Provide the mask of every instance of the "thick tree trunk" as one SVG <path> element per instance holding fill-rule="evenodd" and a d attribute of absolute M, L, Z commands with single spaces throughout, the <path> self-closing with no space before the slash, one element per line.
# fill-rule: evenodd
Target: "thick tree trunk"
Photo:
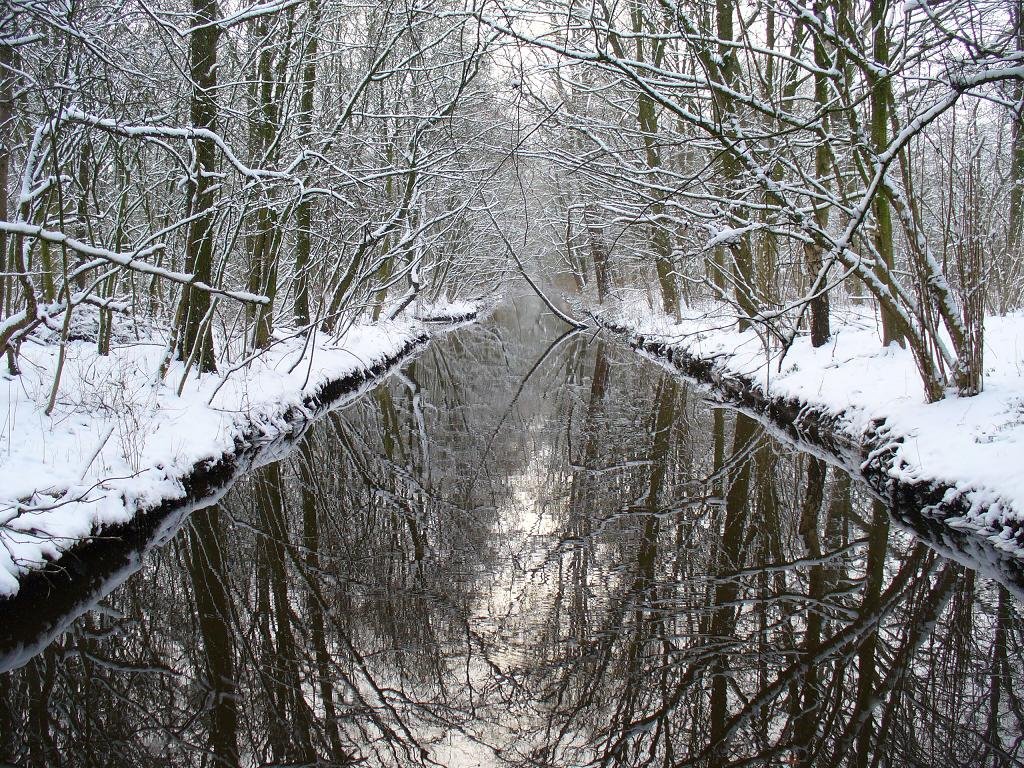
<path fill-rule="evenodd" d="M 17 234 L 10 243 L 5 234 L 0 234 L 0 319 L 6 319 L 17 311 L 18 305 L 14 288 L 8 281 L 12 273 L 20 286 L 24 305 L 24 318 L 8 325 L 0 334 L 0 355 L 6 355 L 8 371 L 13 375 L 18 374 L 17 351 L 20 342 L 16 337 L 35 322 L 37 314 L 37 299 L 36 290 L 27 261 L 24 236 Z M 9 203 L 7 190 L 12 154 L 15 144 L 13 120 L 14 110 L 15 86 L 18 68 L 18 57 L 10 44 L 0 43 L 0 181 L 0 201 L 5 220 Z M 22 212 L 28 211 L 28 204 L 22 201 L 19 205 Z"/>
<path fill-rule="evenodd" d="M 13 99 L 15 75 L 14 70 L 14 52 L 9 44 L 0 41 L 0 216 L 4 220 L 8 220 L 8 188 L 13 140 Z M 8 291 L 7 258 L 8 240 L 6 232 L 0 232 L 0 319 L 8 315 Z"/>
<path fill-rule="evenodd" d="M 879 75 L 876 69 L 870 69 L 869 76 L 871 91 L 871 141 L 875 153 L 883 153 L 888 147 L 889 104 L 891 99 L 891 85 L 887 75 Z M 889 199 L 885 194 L 877 194 L 872 203 L 875 225 L 872 239 L 879 261 L 879 277 L 884 280 L 893 273 L 895 265 L 892 220 Z M 886 67 L 889 61 L 889 44 L 886 23 L 888 0 L 880 0 L 871 3 L 870 20 L 872 28 L 872 51 L 875 67 Z M 888 345 L 895 342 L 903 346 L 907 342 L 899 319 L 886 303 L 882 303 L 881 314 L 883 329 L 883 344 Z"/>
<path fill-rule="evenodd" d="M 191 211 L 194 217 L 187 236 L 185 269 L 199 281 L 212 285 L 214 249 L 214 205 L 216 201 L 216 149 L 213 141 L 205 136 L 194 139 L 195 171 L 191 183 Z M 217 0 L 192 0 L 193 22 L 190 45 L 190 70 L 193 86 L 191 101 L 191 117 L 194 128 L 216 131 L 217 47 L 219 32 L 215 22 L 219 15 Z M 201 372 L 211 372 L 216 370 L 213 342 L 210 293 L 186 285 L 182 290 L 176 325 L 176 353 L 179 360 L 192 360 Z"/>
<path fill-rule="evenodd" d="M 830 154 L 828 146 L 830 122 L 826 112 L 828 101 L 828 79 L 826 73 L 832 66 L 821 36 L 817 34 L 814 38 L 814 57 L 817 70 L 815 76 L 815 104 L 819 111 L 820 127 L 818 144 L 815 148 L 815 174 L 819 184 L 827 188 L 830 168 Z M 811 317 L 811 340 L 813 348 L 823 346 L 830 339 L 830 316 L 829 295 L 824 285 L 816 287 L 809 301 Z M 807 272 L 812 282 L 822 273 L 824 248 L 820 242 L 816 241 L 805 246 Z M 828 227 L 829 207 L 822 202 L 814 206 L 814 215 L 818 228 L 823 231 Z M 825 22 L 825 2 L 816 2 L 814 9 L 818 18 Z"/>
<path fill-rule="evenodd" d="M 272 36 L 265 16 L 260 16 L 254 25 L 253 38 L 261 48 L 254 82 L 250 121 L 250 139 L 254 166 L 271 166 L 277 158 L 276 139 L 282 108 L 282 87 L 292 29 L 290 22 L 283 42 Z M 262 193 L 260 203 L 255 215 L 255 230 L 249 239 L 250 272 L 249 281 L 249 292 L 267 296 L 270 302 L 251 306 L 254 349 L 265 349 L 271 341 L 274 324 L 274 306 L 277 290 L 278 262 L 281 240 L 281 230 L 279 217 L 273 206 L 273 198 L 269 190 Z M 276 75 L 274 44 L 284 46 L 284 52 L 277 54 Z"/>
<path fill-rule="evenodd" d="M 662 220 L 664 213 L 664 203 L 661 198 L 662 193 L 653 183 L 649 191 L 651 201 L 648 207 L 651 223 L 651 240 L 663 311 L 678 321 L 680 317 L 679 293 L 672 256 L 671 237 Z M 659 131 L 658 118 L 655 102 L 646 93 L 639 93 L 637 102 L 636 121 L 644 143 L 646 167 L 653 179 L 657 180 L 662 164 L 662 157 L 658 143 Z M 647 51 L 644 47 L 645 27 L 648 23 L 643 6 L 638 2 L 631 4 L 631 18 L 635 47 L 635 59 L 639 62 L 645 62 L 648 58 L 655 67 L 662 66 L 665 50 L 663 42 L 652 40 Z M 620 45 L 618 51 L 621 56 L 623 50 Z"/>
<path fill-rule="evenodd" d="M 1011 90 L 1014 106 L 1011 112 L 1010 205 L 1007 226 L 1007 245 L 1005 258 L 1009 280 L 1019 283 L 1021 272 L 1021 251 L 1024 244 L 1024 83 L 1018 80 L 1013 82 Z M 1013 4 L 1013 18 L 1017 51 L 1024 50 L 1024 1 L 1016 0 Z M 1024 290 L 1018 285 L 1013 286 L 1003 285 L 998 310 L 1004 313 L 1010 310 L 1017 301 L 1024 297 Z"/>
<path fill-rule="evenodd" d="M 1013 259 L 1019 258 L 1022 242 L 1024 242 L 1024 112 L 1020 109 L 1024 99 L 1024 88 L 1017 84 L 1014 91 L 1017 108 L 1012 114 L 1011 132 L 1010 197 L 1007 246 L 1008 258 Z"/>
<path fill-rule="evenodd" d="M 307 326 L 310 322 L 309 291 L 309 277 L 308 273 L 311 251 L 312 204 L 308 197 L 303 197 L 296 207 L 295 219 L 296 227 L 296 248 L 294 264 L 294 294 L 293 313 L 296 326 Z M 300 134 L 306 141 L 311 134 L 317 74 L 318 37 L 320 33 L 320 8 L 318 0 L 309 0 L 307 13 L 309 20 L 306 32 L 307 37 L 303 55 L 302 81 L 298 122 Z"/>
<path fill-rule="evenodd" d="M 750 327 L 750 319 L 757 314 L 756 288 L 757 282 L 749 236 L 745 234 L 730 246 L 732 257 L 734 298 L 740 312 L 738 327 L 741 331 Z M 718 44 L 719 77 L 723 85 L 730 89 L 734 88 L 739 77 L 739 64 L 736 51 L 733 47 L 735 0 L 716 0 L 716 21 Z M 718 90 L 713 97 L 722 135 L 730 141 L 734 139 L 733 121 L 737 119 L 736 106 L 732 97 Z M 743 171 L 742 163 L 737 155 L 731 151 L 724 154 L 722 168 L 723 181 L 727 194 L 733 194 Z M 743 213 L 740 208 L 735 213 Z"/>
<path fill-rule="evenodd" d="M 680 317 L 680 307 L 679 294 L 672 257 L 672 249 L 670 237 L 661 219 L 664 214 L 664 203 L 657 199 L 650 206 L 650 215 L 653 220 L 651 227 L 651 240 L 654 251 L 656 269 L 664 312 L 678 321 Z M 661 155 L 657 145 L 658 127 L 658 120 L 654 104 L 647 96 L 641 94 L 639 98 L 638 113 L 640 128 L 643 133 L 648 170 L 655 171 L 661 167 Z M 651 196 L 656 198 L 661 192 L 651 189 Z"/>

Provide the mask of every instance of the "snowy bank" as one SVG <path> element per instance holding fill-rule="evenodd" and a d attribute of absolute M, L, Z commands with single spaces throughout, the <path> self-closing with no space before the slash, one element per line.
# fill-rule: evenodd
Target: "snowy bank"
<path fill-rule="evenodd" d="M 983 394 L 969 398 L 952 397 L 928 405 L 911 353 L 895 345 L 883 349 L 878 321 L 869 308 L 854 307 L 834 312 L 831 342 L 815 350 L 807 337 L 798 338 L 781 361 L 778 350 L 766 352 L 764 341 L 753 331 L 737 332 L 734 313 L 724 307 L 690 309 L 679 324 L 635 308 L 622 308 L 601 318 L 603 323 L 628 334 L 633 345 L 712 386 L 726 397 L 781 422 L 792 421 L 798 431 L 819 433 L 811 441 L 827 443 L 829 448 L 851 446 L 863 473 L 894 497 L 923 501 L 949 525 L 980 530 L 1003 550 L 1024 551 L 1024 313 L 986 318 Z"/>
<path fill-rule="evenodd" d="M 278 338 L 266 353 L 253 360 L 222 363 L 220 373 L 190 378 L 180 390 L 182 366 L 173 363 L 162 377 L 158 375 L 167 348 L 155 336 L 149 341 L 123 334 L 107 356 L 98 356 L 94 340 L 69 341 L 54 410 L 45 415 L 58 362 L 58 346 L 43 339 L 30 340 L 22 346 L 20 376 L 0 376 L 0 402 L 3 414 L 0 447 L 0 598 L 16 595 L 23 575 L 44 568 L 99 533 L 123 527 L 141 513 L 182 501 L 212 481 L 196 478 L 215 474 L 218 466 L 249 448 L 270 443 L 296 431 L 331 401 L 353 390 L 427 341 L 440 321 L 447 326 L 474 318 L 482 307 L 467 303 L 419 310 L 419 318 L 350 326 L 339 338 L 297 336 Z"/>

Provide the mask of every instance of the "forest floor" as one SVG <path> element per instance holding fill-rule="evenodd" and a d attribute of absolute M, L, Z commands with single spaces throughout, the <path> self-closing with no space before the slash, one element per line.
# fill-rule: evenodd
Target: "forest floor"
<path fill-rule="evenodd" d="M 716 378 L 726 377 L 743 382 L 769 400 L 795 402 L 830 418 L 856 444 L 886 449 L 885 473 L 898 483 L 946 488 L 944 502 L 957 502 L 963 513 L 945 519 L 951 525 L 985 531 L 998 547 L 1020 551 L 1019 537 L 1014 536 L 1024 522 L 1024 313 L 986 317 L 984 353 L 984 392 L 969 398 L 950 397 L 928 405 L 911 353 L 897 346 L 882 347 L 880 321 L 869 307 L 853 306 L 834 310 L 831 342 L 814 350 L 808 337 L 799 337 L 782 358 L 777 350 L 766 353 L 764 342 L 754 331 L 737 332 L 734 310 L 720 305 L 686 310 L 681 324 L 654 315 L 646 305 L 622 306 L 602 318 L 603 322 L 626 331 L 635 345 L 672 351 L 677 357 L 704 362 Z"/>
<path fill-rule="evenodd" d="M 109 356 L 96 353 L 95 316 L 77 320 L 68 341 L 58 392 L 51 412 L 46 415 L 59 357 L 58 333 L 34 337 L 22 345 L 19 376 L 0 374 L 0 597 L 14 596 L 24 573 L 42 568 L 107 527 L 125 524 L 140 512 L 186 496 L 186 479 L 196 468 L 216 462 L 252 443 L 270 442 L 291 432 L 294 424 L 309 419 L 327 389 L 345 379 L 358 383 L 412 350 L 438 330 L 475 316 L 482 308 L 469 302 L 420 308 L 417 318 L 350 326 L 340 337 L 278 336 L 266 354 L 250 361 L 221 362 L 219 373 L 190 377 L 179 390 L 184 370 L 181 363 L 171 363 L 163 377 L 158 372 L 166 355 L 166 330 L 126 323 L 115 327 Z"/>

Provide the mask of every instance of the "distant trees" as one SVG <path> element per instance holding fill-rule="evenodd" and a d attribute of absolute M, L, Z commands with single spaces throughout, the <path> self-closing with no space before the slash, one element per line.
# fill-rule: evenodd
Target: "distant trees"
<path fill-rule="evenodd" d="M 752 325 L 783 349 L 806 325 L 816 346 L 829 340 L 829 295 L 870 295 L 880 310 L 885 341 L 909 345 L 932 401 L 951 391 L 971 395 L 982 387 L 981 355 L 983 311 L 1017 306 L 984 287 L 995 270 L 1019 283 L 1019 258 L 1015 242 L 1019 216 L 1018 127 L 998 151 L 980 152 L 981 173 L 1011 205 L 1008 218 L 967 224 L 936 214 L 941 199 L 964 196 L 969 176 L 961 172 L 937 183 L 944 171 L 934 148 L 939 136 L 1000 135 L 1019 126 L 1021 61 L 1018 3 L 980 2 L 889 4 L 846 0 L 664 3 L 657 0 L 584 4 L 567 0 L 512 19 L 485 16 L 489 24 L 537 51 L 542 60 L 529 84 L 537 114 L 548 114 L 571 91 L 584 93 L 590 109 L 557 110 L 538 149 L 553 167 L 594 178 L 594 183 L 575 186 L 551 226 L 561 228 L 574 211 L 600 209 L 615 234 L 610 260 L 620 291 L 641 286 L 653 265 L 658 284 L 666 285 L 665 252 L 670 253 L 671 275 L 691 298 L 713 295 L 733 302 L 740 327 Z M 957 264 L 947 257 L 954 241 L 965 255 Z M 969 219 L 981 213 L 969 205 L 959 210 Z M 991 245 L 969 248 L 970 236 Z"/>

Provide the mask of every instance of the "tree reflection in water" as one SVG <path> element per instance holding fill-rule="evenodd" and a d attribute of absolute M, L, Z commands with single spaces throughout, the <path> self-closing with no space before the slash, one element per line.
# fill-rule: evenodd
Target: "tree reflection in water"
<path fill-rule="evenodd" d="M 891 523 L 890 513 L 859 484 L 821 459 L 776 443 L 752 418 L 711 406 L 695 390 L 611 343 L 579 334 L 558 339 L 555 324 L 509 307 L 488 324 L 449 336 L 361 401 L 322 420 L 288 456 L 242 480 L 220 505 L 193 515 L 186 528 L 135 575 L 25 666 L 0 677 L 0 756 L 19 765 L 598 765 L 735 766 L 1018 765 L 1022 758 L 1022 629 L 1017 592 L 942 555 Z"/>

